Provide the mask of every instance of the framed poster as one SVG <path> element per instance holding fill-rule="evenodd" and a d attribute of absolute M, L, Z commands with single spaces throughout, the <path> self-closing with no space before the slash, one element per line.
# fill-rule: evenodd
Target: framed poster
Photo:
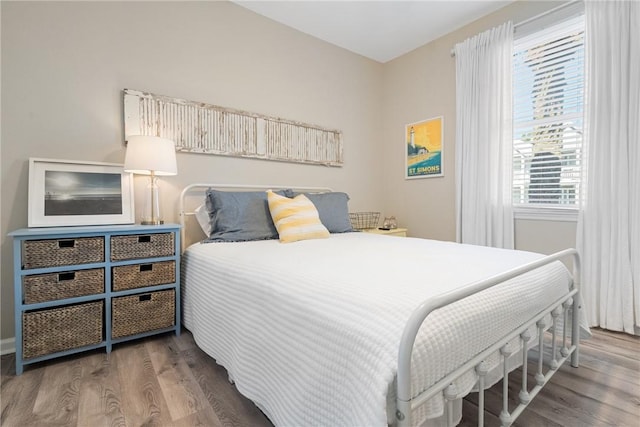
<path fill-rule="evenodd" d="M 405 125 L 405 139 L 406 143 L 405 154 L 405 179 L 411 179 L 443 176 L 443 116 L 437 117 Z"/>
<path fill-rule="evenodd" d="M 33 227 L 126 224 L 135 223 L 132 173 L 125 173 L 121 164 L 30 158 L 29 163 L 28 226 Z"/>

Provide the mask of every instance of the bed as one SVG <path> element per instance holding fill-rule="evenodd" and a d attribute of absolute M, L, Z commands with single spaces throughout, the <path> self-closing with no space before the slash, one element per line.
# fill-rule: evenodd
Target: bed
<path fill-rule="evenodd" d="M 510 372 L 523 365 L 518 407 L 510 407 L 506 393 L 500 418 L 503 425 L 510 425 L 566 359 L 577 368 L 578 364 L 579 322 L 577 278 L 559 260 L 569 256 L 577 268 L 580 258 L 572 248 L 550 256 L 532 253 L 413 238 L 397 238 L 359 232 L 331 232 L 321 238 L 307 238 L 285 244 L 276 239 L 245 240 L 244 227 L 231 226 L 232 241 L 207 242 L 203 236 L 181 239 L 194 241 L 182 254 L 182 282 L 183 322 L 199 347 L 227 369 L 230 380 L 278 426 L 373 426 L 456 425 L 461 419 L 461 398 L 471 392 L 479 392 L 478 425 L 483 425 L 484 401 L 482 391 L 502 379 L 506 391 Z M 250 189 L 253 195 L 278 186 L 229 186 L 196 183 L 184 189 L 180 198 L 180 216 L 184 233 L 193 232 L 190 217 L 215 219 L 211 212 L 222 207 L 208 201 L 213 192 L 236 203 L 235 195 Z M 342 229 L 345 206 L 344 195 L 337 206 L 313 195 L 332 194 L 329 189 L 284 187 L 282 198 L 292 198 L 301 192 L 316 203 L 319 218 L 331 229 Z M 527 385 L 527 359 L 532 347 L 537 347 L 539 361 L 534 385 Z M 241 214 L 236 205 L 230 215 L 235 222 Z M 199 206 L 187 209 L 189 197 Z M 204 191 L 207 216 L 202 216 Z M 263 206 L 258 215 L 270 213 Z"/>

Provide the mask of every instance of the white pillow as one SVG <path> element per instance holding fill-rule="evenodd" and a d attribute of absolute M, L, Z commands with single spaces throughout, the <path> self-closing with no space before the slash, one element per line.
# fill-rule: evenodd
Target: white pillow
<path fill-rule="evenodd" d="M 207 209 L 206 204 L 202 204 L 196 208 L 194 212 L 197 220 L 202 230 L 208 238 L 211 234 L 211 225 L 209 213 Z"/>

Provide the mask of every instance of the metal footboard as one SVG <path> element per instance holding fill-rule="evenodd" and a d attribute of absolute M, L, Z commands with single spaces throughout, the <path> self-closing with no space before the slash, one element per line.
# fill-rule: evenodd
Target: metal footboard
<path fill-rule="evenodd" d="M 478 426 L 484 426 L 484 399 L 485 379 L 488 369 L 484 360 L 496 351 L 500 351 L 504 368 L 502 381 L 503 385 L 502 408 L 499 418 L 503 426 L 511 425 L 564 362 L 570 357 L 572 367 L 578 367 L 579 345 L 579 305 L 580 260 L 578 252 L 574 249 L 566 249 L 538 260 L 481 281 L 476 282 L 467 287 L 424 302 L 411 315 L 404 330 L 399 349 L 397 381 L 396 421 L 399 427 L 407 427 L 412 425 L 412 410 L 444 390 L 447 425 L 454 425 L 453 404 L 458 395 L 454 380 L 474 368 L 478 376 Z M 437 309 L 530 271 L 569 256 L 573 256 L 574 264 L 574 273 L 572 285 L 566 294 L 528 320 L 521 326 L 415 397 L 411 397 L 411 356 L 416 337 L 421 326 L 430 313 Z M 509 370 L 506 362 L 507 358 L 522 348 L 522 385 L 519 395 L 519 404 L 510 412 L 508 402 L 508 388 Z M 527 371 L 529 342 L 532 337 L 528 330 L 535 324 L 538 332 L 538 364 L 535 379 L 536 384 L 530 391 L 527 385 Z M 545 346 L 544 336 L 548 326 L 551 326 L 551 360 L 546 374 L 543 365 Z M 568 330 L 568 311 L 572 307 L 571 345 L 567 346 Z M 563 328 L 561 340 L 557 338 L 557 321 L 560 316 L 564 316 Z M 514 349 L 506 344 L 517 339 L 521 347 Z M 545 320 L 550 314 L 553 325 L 547 325 Z M 558 352 L 558 341 L 562 343 Z"/>

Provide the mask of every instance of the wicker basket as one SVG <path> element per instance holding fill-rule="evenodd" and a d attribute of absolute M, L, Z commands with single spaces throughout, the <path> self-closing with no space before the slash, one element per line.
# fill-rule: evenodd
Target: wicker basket
<path fill-rule="evenodd" d="M 124 337 L 155 330 L 170 327 L 175 325 L 175 289 L 112 298 L 112 338 Z"/>
<path fill-rule="evenodd" d="M 103 314 L 104 300 L 92 302 L 66 306 L 23 313 L 23 359 L 29 359 L 62 351 L 100 343 L 103 339 Z"/>
<path fill-rule="evenodd" d="M 104 268 L 80 270 L 74 271 L 23 276 L 23 286 L 24 304 L 30 304 L 95 294 L 99 294 L 104 292 Z"/>
<path fill-rule="evenodd" d="M 164 284 L 174 283 L 176 279 L 175 275 L 176 267 L 175 261 L 166 261 L 157 263 L 125 265 L 113 267 L 112 274 L 112 279 L 113 283 L 112 290 L 117 291 Z"/>
<path fill-rule="evenodd" d="M 380 212 L 355 212 L 353 213 L 349 213 L 349 217 L 351 222 L 352 227 L 357 230 L 376 228 L 379 222 Z"/>
<path fill-rule="evenodd" d="M 29 269 L 69 265 L 84 264 L 104 261 L 104 237 L 89 237 L 89 238 L 33 240 L 24 241 L 22 247 L 22 269 Z"/>
<path fill-rule="evenodd" d="M 136 259 L 167 256 L 172 256 L 175 252 L 174 233 L 157 233 L 141 235 L 124 235 L 111 237 L 111 261 Z"/>

